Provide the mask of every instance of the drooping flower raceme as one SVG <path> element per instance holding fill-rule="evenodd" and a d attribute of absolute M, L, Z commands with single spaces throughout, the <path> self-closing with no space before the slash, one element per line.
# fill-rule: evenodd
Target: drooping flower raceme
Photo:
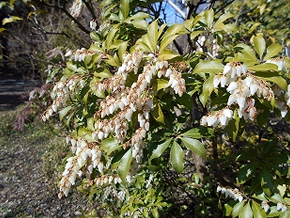
<path fill-rule="evenodd" d="M 180 96 L 186 91 L 185 85 L 185 81 L 182 77 L 180 72 L 166 61 L 155 58 L 150 59 L 141 66 L 139 66 L 144 56 L 143 52 L 137 50 L 131 54 L 129 53 L 124 54 L 121 66 L 116 69 L 115 73 L 108 77 L 90 84 L 91 90 L 95 93 L 107 93 L 105 98 L 97 100 L 92 133 L 84 137 L 68 137 L 68 141 L 71 145 L 74 156 L 68 159 L 60 183 L 60 192 L 59 196 L 67 195 L 71 186 L 75 184 L 76 178 L 85 175 L 89 177 L 93 172 L 97 172 L 97 176 L 91 180 L 90 184 L 103 185 L 122 182 L 116 170 L 110 170 L 111 163 L 112 159 L 101 146 L 104 140 L 113 140 L 114 144 L 119 145 L 125 150 L 130 150 L 132 157 L 131 167 L 126 179 L 129 183 L 138 170 L 144 155 L 143 151 L 146 147 L 146 141 L 147 134 L 150 129 L 150 113 L 154 106 L 153 100 L 156 93 L 153 83 L 157 78 L 163 78 L 168 81 L 167 88 L 171 89 L 174 93 Z M 73 102 L 90 80 L 79 74 L 75 74 L 59 82 L 55 86 L 53 91 L 54 101 L 43 114 L 42 118 L 45 122 L 52 115 Z M 83 49 L 75 52 L 70 52 L 67 55 L 72 61 L 83 62 L 85 57 L 95 55 Z M 129 73 L 135 74 L 137 79 L 128 84 Z M 137 117 L 137 122 L 132 126 L 131 121 Z"/>

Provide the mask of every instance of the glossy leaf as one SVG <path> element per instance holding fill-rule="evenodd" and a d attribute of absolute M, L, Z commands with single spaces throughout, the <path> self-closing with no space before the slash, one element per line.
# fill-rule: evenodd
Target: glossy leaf
<path fill-rule="evenodd" d="M 266 43 L 264 38 L 260 35 L 257 35 L 259 36 L 254 37 L 253 42 L 254 40 L 254 45 L 255 49 L 258 54 L 261 60 L 262 59 L 263 54 L 266 48 Z"/>
<path fill-rule="evenodd" d="M 101 147 L 101 149 L 107 153 L 109 155 L 117 149 L 121 147 L 121 145 L 119 145 L 119 144 L 116 140 L 115 138 L 108 138 L 104 140 L 103 140 L 100 147 Z"/>
<path fill-rule="evenodd" d="M 118 168 L 118 173 L 120 177 L 125 184 L 126 180 L 126 177 L 129 173 L 131 167 L 131 163 L 133 159 L 132 156 L 132 152 L 131 147 L 124 155 L 121 160 Z"/>
<path fill-rule="evenodd" d="M 206 80 L 203 86 L 203 91 L 199 98 L 201 103 L 202 103 L 204 107 L 205 106 L 211 94 L 214 89 L 214 87 L 213 82 L 215 74 L 214 76 L 214 74 Z"/>
<path fill-rule="evenodd" d="M 164 152 L 168 147 L 170 144 L 172 140 L 172 138 L 168 139 L 166 141 L 159 145 L 157 145 L 157 148 L 153 150 L 152 154 L 149 160 L 151 161 L 152 160 L 155 158 L 159 158 Z"/>
<path fill-rule="evenodd" d="M 214 14 L 213 9 L 209 9 L 209 10 L 204 11 L 204 15 L 207 27 L 210 28 L 211 28 L 212 24 L 213 24 Z"/>
<path fill-rule="evenodd" d="M 123 20 L 124 19 L 127 19 L 129 12 L 130 8 L 129 7 L 130 0 L 121 0 L 120 3 L 120 11 L 122 15 Z"/>
<path fill-rule="evenodd" d="M 267 52 L 264 58 L 264 62 L 265 61 L 277 55 L 283 48 L 280 44 L 276 43 L 271 45 L 267 48 Z"/>
<path fill-rule="evenodd" d="M 153 110 L 153 114 L 152 114 L 155 120 L 160 123 L 164 123 L 164 115 L 160 105 L 156 99 L 154 102 L 154 106 L 155 105 Z"/>
<path fill-rule="evenodd" d="M 240 215 L 243 209 L 245 202 L 245 200 L 242 201 L 237 203 L 234 207 L 232 213 L 232 217 L 236 217 Z"/>
<path fill-rule="evenodd" d="M 218 73 L 223 71 L 224 67 L 224 65 L 223 65 L 218 61 L 201 61 L 201 62 L 197 64 L 194 70 L 194 73 Z"/>
<path fill-rule="evenodd" d="M 248 202 L 244 207 L 242 210 L 240 216 L 239 214 L 239 218 L 252 218 L 253 216 L 253 212 L 250 205 L 250 202 Z"/>
<path fill-rule="evenodd" d="M 265 218 L 267 217 L 266 213 L 262 207 L 257 202 L 253 200 L 251 203 L 252 203 L 252 207 L 253 213 L 254 218 Z"/>
<path fill-rule="evenodd" d="M 170 157 L 170 162 L 172 165 L 172 166 L 177 173 L 182 173 L 182 172 L 184 168 L 184 153 L 181 147 L 178 143 L 174 141 L 172 147 L 171 146 Z"/>
<path fill-rule="evenodd" d="M 219 19 L 218 19 L 213 27 L 213 29 L 217 30 L 215 31 L 222 30 L 223 30 L 224 26 L 225 26 L 223 22 L 232 17 L 233 17 L 233 15 L 229 13 L 225 14 L 224 14 L 219 17 Z"/>
<path fill-rule="evenodd" d="M 69 112 L 72 108 L 71 104 L 70 106 L 68 106 L 63 109 L 59 112 L 59 118 L 61 122 L 64 118 Z"/>
<path fill-rule="evenodd" d="M 181 140 L 184 145 L 194 153 L 197 155 L 204 157 L 206 156 L 206 150 L 204 146 L 199 140 L 187 137 L 180 137 Z"/>

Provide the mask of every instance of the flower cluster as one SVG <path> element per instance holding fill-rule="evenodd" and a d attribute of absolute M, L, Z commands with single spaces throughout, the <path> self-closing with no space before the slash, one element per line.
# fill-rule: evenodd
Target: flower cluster
<path fill-rule="evenodd" d="M 75 153 L 75 156 L 68 158 L 67 161 L 64 172 L 63 172 L 61 181 L 60 182 L 60 192 L 59 197 L 61 198 L 63 192 L 65 196 L 67 196 L 71 186 L 75 184 L 75 182 L 77 175 L 80 177 L 85 173 L 90 175 L 93 171 L 93 169 L 97 169 L 102 175 L 104 167 L 104 163 L 101 161 L 102 153 L 99 147 L 99 144 L 95 142 L 88 142 L 80 138 L 67 137 L 67 142 L 70 142 L 72 147 L 71 148 L 73 153 Z M 119 180 L 113 181 L 118 182 Z M 108 178 L 110 180 L 112 180 Z"/>
<path fill-rule="evenodd" d="M 65 55 L 65 57 L 67 57 L 71 59 L 69 60 L 80 61 L 78 62 L 84 61 L 85 57 L 89 57 L 90 58 L 95 54 L 97 53 L 91 51 L 84 48 L 82 48 L 75 51 L 69 50 L 68 50 Z"/>
<path fill-rule="evenodd" d="M 83 81 L 80 75 L 74 75 L 68 79 L 64 81 L 59 81 L 54 87 L 52 91 L 52 96 L 53 94 L 54 98 L 52 105 L 50 105 L 42 115 L 42 119 L 44 122 L 50 118 L 53 114 L 59 110 L 59 108 L 66 106 L 67 103 L 72 99 L 73 99 L 75 94 L 79 92 L 80 88 L 84 87 L 84 79 Z"/>
<path fill-rule="evenodd" d="M 219 185 L 218 184 L 217 191 L 218 192 L 222 192 L 220 193 L 225 194 L 225 197 L 229 197 L 240 202 L 243 200 L 243 197 L 241 192 L 236 188 L 235 189 L 222 187 Z"/>
<path fill-rule="evenodd" d="M 93 92 L 107 94 L 106 98 L 97 100 L 93 129 L 91 132 L 91 137 L 90 142 L 80 138 L 68 138 L 68 142 L 72 144 L 72 151 L 76 155 L 68 159 L 60 184 L 60 192 L 67 196 L 71 185 L 74 185 L 76 177 L 85 174 L 90 175 L 95 168 L 100 175 L 102 175 L 91 181 L 98 185 L 118 183 L 122 180 L 117 176 L 104 174 L 110 166 L 110 158 L 106 157 L 106 166 L 102 161 L 105 155 L 100 148 L 102 141 L 109 138 L 114 138 L 116 142 L 122 146 L 124 150 L 131 150 L 133 159 L 126 179 L 129 183 L 138 170 L 142 162 L 144 150 L 146 146 L 145 140 L 150 127 L 150 112 L 154 106 L 153 100 L 156 90 L 152 87 L 152 83 L 158 78 L 162 77 L 168 79 L 168 87 L 180 96 L 186 91 L 185 84 L 185 80 L 181 77 L 181 73 L 173 66 L 166 61 L 155 58 L 148 59 L 142 67 L 139 66 L 145 54 L 138 50 L 133 53 L 125 53 L 123 56 L 123 62 L 113 75 L 109 77 L 90 84 Z M 52 104 L 43 115 L 43 121 L 47 120 L 51 115 L 65 105 L 83 88 L 85 83 L 80 75 L 73 75 L 67 79 L 56 84 L 53 91 L 55 98 Z M 72 59 L 79 61 L 83 61 L 85 56 L 94 54 L 83 49 L 67 54 Z M 137 79 L 128 86 L 127 82 L 127 78 L 130 72 L 138 74 Z M 138 123 L 134 124 L 132 130 L 128 131 L 131 126 L 132 119 L 137 119 Z"/>
<path fill-rule="evenodd" d="M 95 178 L 93 182 L 97 184 L 99 186 L 105 185 L 112 184 L 112 183 L 117 184 L 122 182 L 121 178 L 117 175 L 103 175 L 103 176 Z"/>
<path fill-rule="evenodd" d="M 216 127 L 220 124 L 225 127 L 233 114 L 227 111 L 236 104 L 238 107 L 238 116 L 247 120 L 254 120 L 258 114 L 258 111 L 255 106 L 255 100 L 254 96 L 260 98 L 262 97 L 268 101 L 270 101 L 275 98 L 277 99 L 283 91 L 275 84 L 272 88 L 267 81 L 255 76 L 253 72 L 248 72 L 246 66 L 240 63 L 236 62 L 232 62 L 226 64 L 222 73 L 215 75 L 213 82 L 213 86 L 216 88 L 221 87 L 226 88 L 226 91 L 230 94 L 228 98 L 226 110 L 222 110 L 216 113 L 207 115 L 203 117 L 201 121 L 202 125 L 206 125 Z M 285 117 L 288 112 L 288 107 L 283 101 L 278 99 L 279 108 L 281 112 L 282 117 Z M 288 106 L 290 102 L 289 93 L 286 91 L 284 99 L 287 102 Z M 280 63 L 284 61 L 280 59 L 275 60 Z M 226 116 L 224 112 L 227 114 Z"/>
<path fill-rule="evenodd" d="M 214 114 L 206 115 L 208 116 L 203 116 L 201 120 L 201 125 L 208 126 L 213 126 L 214 128 L 221 124 L 222 128 L 226 127 L 230 119 L 231 120 L 233 116 L 233 111 L 228 108 L 224 108 L 224 109 L 218 111 Z"/>

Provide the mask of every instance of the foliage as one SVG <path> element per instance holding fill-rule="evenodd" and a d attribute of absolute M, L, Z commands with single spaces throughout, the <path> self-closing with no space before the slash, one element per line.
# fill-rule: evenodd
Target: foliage
<path fill-rule="evenodd" d="M 290 92 L 289 77 L 290 59 L 283 56 L 283 44 L 275 41 L 267 31 L 248 31 L 247 27 L 233 25 L 241 19 L 228 12 L 217 16 L 213 9 L 204 10 L 197 15 L 190 16 L 182 23 L 169 25 L 145 12 L 145 1 L 114 1 L 107 0 L 102 3 L 102 15 L 103 23 L 97 28 L 94 20 L 90 24 L 92 29 L 90 36 L 93 42 L 88 49 L 69 50 L 66 54 L 66 66 L 50 69 L 50 80 L 53 84 L 51 95 L 52 101 L 42 116 L 43 122 L 58 116 L 70 133 L 66 140 L 71 146 L 71 155 L 66 161 L 65 169 L 59 182 L 60 190 L 59 197 L 67 196 L 79 176 L 83 183 L 77 188 L 83 192 L 93 201 L 103 201 L 96 214 L 105 209 L 107 216 L 157 217 L 164 215 L 184 216 L 190 213 L 198 217 L 220 217 L 224 216 L 241 217 L 285 217 L 289 216 L 290 202 L 289 177 L 290 173 L 289 138 L 287 123 L 289 119 Z M 190 49 L 181 53 L 177 41 L 182 37 L 186 38 Z"/>

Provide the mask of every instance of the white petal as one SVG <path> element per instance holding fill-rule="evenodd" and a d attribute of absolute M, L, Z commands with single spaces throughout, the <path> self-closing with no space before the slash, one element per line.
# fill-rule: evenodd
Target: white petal
<path fill-rule="evenodd" d="M 232 94 L 234 90 L 235 91 L 238 87 L 238 86 L 236 82 L 231 82 L 228 87 L 227 90 L 228 92 Z"/>
<path fill-rule="evenodd" d="M 227 64 L 226 65 L 224 68 L 223 73 L 225 75 L 231 73 L 232 68 L 229 63 Z"/>

